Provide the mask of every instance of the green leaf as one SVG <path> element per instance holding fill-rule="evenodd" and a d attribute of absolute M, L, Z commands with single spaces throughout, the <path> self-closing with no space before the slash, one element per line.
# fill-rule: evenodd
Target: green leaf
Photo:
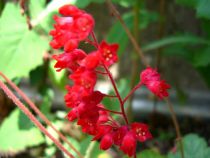
<path fill-rule="evenodd" d="M 17 152 L 23 150 L 27 147 L 30 147 L 38 145 L 44 142 L 44 138 L 39 130 L 35 127 L 33 127 L 27 130 L 22 130 L 18 125 L 18 118 L 21 112 L 19 109 L 14 110 L 11 115 L 7 118 L 5 120 L 2 124 L 0 128 L 0 150 L 4 152 L 10 151 L 13 152 Z"/>
<path fill-rule="evenodd" d="M 176 36 L 166 37 L 161 39 L 157 41 L 151 42 L 148 44 L 143 46 L 143 51 L 147 51 L 152 50 L 166 46 L 173 44 L 197 44 L 210 45 L 210 41 L 207 40 L 193 35 L 185 35 L 181 36 Z"/>
<path fill-rule="evenodd" d="M 44 8 L 45 6 L 46 0 L 32 0 L 30 1 L 29 2 L 29 6 L 30 14 L 32 19 L 36 18 Z"/>
<path fill-rule="evenodd" d="M 199 0 L 199 3 L 198 3 L 196 11 L 198 11 L 196 13 L 197 17 L 202 18 L 210 19 L 210 0 Z"/>
<path fill-rule="evenodd" d="M 167 157 L 163 156 L 159 153 L 153 150 L 148 150 L 150 149 L 146 150 L 145 150 L 141 152 L 138 154 L 137 153 L 137 157 L 144 158 L 165 158 Z"/>
<path fill-rule="evenodd" d="M 210 148 L 208 147 L 207 146 L 207 142 L 202 138 L 195 134 L 190 134 L 186 136 L 183 139 L 184 150 L 185 158 L 205 158 L 210 157 L 209 152 Z M 181 158 L 180 151 L 178 150 L 177 152 L 173 153 L 169 153 L 168 158 Z"/>
<path fill-rule="evenodd" d="M 30 71 L 42 63 L 42 58 L 44 51 L 48 49 L 48 41 L 45 40 L 40 36 L 33 31 L 28 30 L 25 18 L 20 15 L 19 9 L 15 4 L 11 3 L 7 3 L 0 19 L 1 23 L 0 24 L 0 49 L 1 55 L 0 70 L 4 72 L 9 78 L 20 77 L 26 77 Z"/>

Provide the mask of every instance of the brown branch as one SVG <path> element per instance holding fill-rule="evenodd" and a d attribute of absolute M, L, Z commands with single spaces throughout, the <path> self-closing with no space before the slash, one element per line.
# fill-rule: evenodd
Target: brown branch
<path fill-rule="evenodd" d="M 63 141 L 67 143 L 72 150 L 76 153 L 77 153 L 80 158 L 84 158 L 83 157 L 79 151 L 73 146 L 61 132 L 56 129 L 56 128 L 48 119 L 37 107 L 25 94 L 25 93 L 20 90 L 15 84 L 2 73 L 0 71 L 0 76 L 2 76 L 13 89 L 18 92 L 18 93 L 26 102 L 31 108 L 32 109 L 36 112 L 43 121 L 54 130 Z"/>
<path fill-rule="evenodd" d="M 28 109 L 13 93 L 12 91 L 8 89 L 6 85 L 2 82 L 0 80 L 0 87 L 4 92 L 22 111 L 39 129 L 55 143 L 57 147 L 71 158 L 74 158 L 74 156 L 69 152 L 68 151 L 55 137 L 50 134 L 47 130 L 36 118 Z"/>
<path fill-rule="evenodd" d="M 181 157 L 184 158 L 184 149 L 182 141 L 182 138 L 180 130 L 179 124 L 177 120 L 175 112 L 171 103 L 168 98 L 165 98 L 165 100 L 167 104 L 168 108 L 171 113 L 172 118 L 174 126 L 175 126 L 175 128 L 177 136 L 177 140 L 179 143 L 180 150 L 181 154 Z"/>
<path fill-rule="evenodd" d="M 26 22 L 29 30 L 32 30 L 33 27 L 31 23 L 31 19 L 28 11 L 28 5 L 27 5 L 29 2 L 29 0 L 20 0 L 19 3 L 20 9 L 21 7 L 20 12 L 22 16 L 26 15 Z"/>

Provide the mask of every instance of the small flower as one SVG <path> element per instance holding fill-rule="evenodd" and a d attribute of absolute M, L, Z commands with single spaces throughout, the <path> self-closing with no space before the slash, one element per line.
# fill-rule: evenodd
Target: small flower
<path fill-rule="evenodd" d="M 76 70 L 79 66 L 79 61 L 80 61 L 86 57 L 86 53 L 83 50 L 77 49 L 73 50 L 72 52 L 68 53 L 64 52 L 63 54 L 55 55 L 54 55 L 51 57 L 57 61 L 57 62 L 54 66 L 57 70 L 55 71 L 61 71 L 63 69 L 67 68 L 73 70 L 71 71 L 76 71 Z"/>
<path fill-rule="evenodd" d="M 137 139 L 141 142 L 143 142 L 147 140 L 152 138 L 152 137 L 151 133 L 150 133 L 147 125 L 142 123 L 132 123 L 131 125 L 131 129 L 135 135 Z"/>
<path fill-rule="evenodd" d="M 71 5 L 65 5 L 59 8 L 59 13 L 64 16 L 72 16 L 72 17 L 81 15 L 81 14 L 84 12 L 76 7 L 77 6 Z"/>
<path fill-rule="evenodd" d="M 163 97 L 168 97 L 169 93 L 168 95 L 167 89 L 171 88 L 170 87 L 170 85 L 164 82 L 166 81 L 162 80 L 160 81 L 152 81 L 147 84 L 148 89 L 152 92 L 158 97 L 161 99 L 165 98 Z"/>
<path fill-rule="evenodd" d="M 143 84 L 147 84 L 148 82 L 160 80 L 160 74 L 154 69 L 150 67 L 147 68 L 141 72 L 140 77 L 142 85 Z"/>
<path fill-rule="evenodd" d="M 74 81 L 75 85 L 78 85 L 84 87 L 84 89 L 88 90 L 86 91 L 92 92 L 94 87 L 95 86 L 97 77 L 95 72 L 93 71 L 88 70 L 83 67 L 81 67 L 77 69 L 74 73 L 69 76 L 71 80 L 72 79 Z"/>
<path fill-rule="evenodd" d="M 120 147 L 121 150 L 126 154 L 131 157 L 132 156 L 135 154 L 136 148 L 136 142 L 135 135 L 130 131 L 128 132 L 127 132 L 122 141 L 122 143 Z"/>
<path fill-rule="evenodd" d="M 128 131 L 128 127 L 126 126 L 121 126 L 121 127 L 116 130 L 115 129 L 114 136 L 114 142 L 115 144 L 120 146 L 124 137 Z"/>
<path fill-rule="evenodd" d="M 170 87 L 170 85 L 166 83 L 165 82 L 164 80 L 160 80 L 160 75 L 156 70 L 149 67 L 148 68 L 141 72 L 140 76 L 141 82 L 140 80 L 140 84 L 144 84 L 148 89 L 158 97 L 161 99 L 163 99 L 163 97 L 167 97 L 168 96 L 168 92 L 167 91 Z"/>
<path fill-rule="evenodd" d="M 116 62 L 117 62 L 118 59 L 117 54 L 118 46 L 119 48 L 118 44 L 109 44 L 104 41 L 103 40 L 100 44 L 99 48 L 99 52 L 101 56 L 102 60 L 102 61 L 105 65 L 109 67 L 110 66 Z"/>
<path fill-rule="evenodd" d="M 80 63 L 81 66 L 83 66 L 88 69 L 95 69 L 99 64 L 100 58 L 98 53 L 97 52 L 93 52 L 89 54 L 86 56 L 87 57 L 83 59 Z"/>
<path fill-rule="evenodd" d="M 109 149 L 113 144 L 113 134 L 111 133 L 107 133 L 109 134 L 104 135 L 101 140 L 100 145 L 100 149 L 105 150 Z"/>

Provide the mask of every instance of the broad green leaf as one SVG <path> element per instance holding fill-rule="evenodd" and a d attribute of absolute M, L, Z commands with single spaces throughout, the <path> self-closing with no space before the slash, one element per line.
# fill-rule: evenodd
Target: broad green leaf
<path fill-rule="evenodd" d="M 196 11 L 198 11 L 196 13 L 197 17 L 201 18 L 205 18 L 210 20 L 210 0 L 199 0 L 199 3 L 198 3 Z"/>
<path fill-rule="evenodd" d="M 48 49 L 48 41 L 45 40 L 40 36 L 33 31 L 28 30 L 26 22 L 25 17 L 21 16 L 19 10 L 18 6 L 13 3 L 7 3 L 3 11 L 2 15 L 0 19 L 1 23 L 0 24 L 0 49 L 1 55 L 0 70 L 4 73 L 10 78 L 19 77 L 26 77 L 30 71 L 42 63 L 42 58 L 44 51 Z"/>
<path fill-rule="evenodd" d="M 210 45 L 210 41 L 207 40 L 196 36 L 190 35 L 184 35 L 182 36 L 176 36 L 166 37 L 154 42 L 150 42 L 149 44 L 143 46 L 143 51 L 147 51 L 152 50 L 166 46 L 173 44 L 178 44 L 176 43 L 183 44 L 197 44 Z"/>
<path fill-rule="evenodd" d="M 186 136 L 183 139 L 184 150 L 184 154 L 185 158 L 205 158 L 210 157 L 209 152 L 210 147 L 207 147 L 207 142 L 202 138 L 195 134 L 190 134 Z M 169 153 L 168 158 L 181 158 L 181 157 L 179 149 L 177 149 L 178 151 L 174 153 Z"/>
<path fill-rule="evenodd" d="M 32 19 L 36 18 L 44 8 L 45 6 L 46 0 L 30 0 L 29 3 L 30 14 Z"/>
<path fill-rule="evenodd" d="M 138 154 L 137 153 L 137 157 L 144 158 L 166 158 L 166 157 L 155 151 L 151 150 L 145 150 L 143 151 Z"/>
<path fill-rule="evenodd" d="M 6 152 L 10 151 L 13 152 L 17 152 L 25 149 L 28 147 L 30 147 L 38 145 L 44 142 L 44 138 L 38 128 L 34 127 L 32 127 L 26 130 L 25 129 L 21 129 L 18 125 L 18 119 L 21 112 L 19 109 L 17 109 L 13 111 L 11 115 L 7 118 L 5 120 L 0 127 L 0 151 Z"/>

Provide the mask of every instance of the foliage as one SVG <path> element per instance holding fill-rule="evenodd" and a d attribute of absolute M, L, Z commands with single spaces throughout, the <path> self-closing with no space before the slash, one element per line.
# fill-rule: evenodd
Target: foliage
<path fill-rule="evenodd" d="M 210 147 L 207 147 L 207 142 L 202 138 L 195 134 L 188 134 L 190 135 L 186 135 L 183 140 L 184 150 L 184 152 L 185 158 L 206 158 L 210 156 Z M 174 153 L 169 153 L 168 158 L 181 158 L 180 151 L 178 150 Z M 176 145 L 176 149 L 178 148 Z"/>
<path fill-rule="evenodd" d="M 21 151 L 28 147 L 30 147 L 38 145 L 45 142 L 44 138 L 39 130 L 31 124 L 30 120 L 23 114 L 19 111 L 21 110 L 15 109 L 17 110 L 13 111 L 11 115 L 7 118 L 5 120 L 2 124 L 0 128 L 0 150 L 6 152 L 8 151 L 15 152 Z"/>

